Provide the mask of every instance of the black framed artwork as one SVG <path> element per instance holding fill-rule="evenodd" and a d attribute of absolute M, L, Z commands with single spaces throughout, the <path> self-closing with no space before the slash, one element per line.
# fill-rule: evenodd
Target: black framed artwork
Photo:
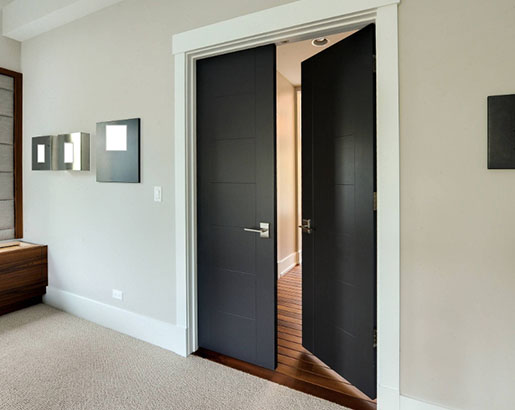
<path fill-rule="evenodd" d="M 488 96 L 488 169 L 515 169 L 515 94 L 510 95 Z"/>
<path fill-rule="evenodd" d="M 140 118 L 131 119 L 103 122 L 97 123 L 96 148 L 96 178 L 97 182 L 140 183 Z"/>

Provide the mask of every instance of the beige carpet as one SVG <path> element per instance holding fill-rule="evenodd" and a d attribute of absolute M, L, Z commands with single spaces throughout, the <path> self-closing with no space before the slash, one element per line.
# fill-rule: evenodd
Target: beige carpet
<path fill-rule="evenodd" d="M 165 350 L 105 328 L 44 305 L 39 305 L 0 317 L 0 410 L 103 409 L 107 410 L 130 409 L 296 409 L 344 409 L 337 405 L 287 388 L 197 357 L 184 358 Z"/>

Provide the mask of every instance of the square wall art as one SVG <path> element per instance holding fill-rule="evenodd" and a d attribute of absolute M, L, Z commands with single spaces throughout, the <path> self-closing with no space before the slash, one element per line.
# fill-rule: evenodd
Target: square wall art
<path fill-rule="evenodd" d="M 52 169 L 52 162 L 53 140 L 53 136 L 42 136 L 38 137 L 32 137 L 32 170 L 42 171 L 43 170 L 47 171 Z"/>
<path fill-rule="evenodd" d="M 510 95 L 488 96 L 488 169 L 515 169 L 515 94 Z"/>
<path fill-rule="evenodd" d="M 87 133 L 76 132 L 74 133 L 58 135 L 55 139 L 53 152 L 53 170 L 86 171 L 90 170 L 90 135 Z"/>
<path fill-rule="evenodd" d="M 140 183 L 140 118 L 134 119 L 120 120 L 97 123 L 96 148 L 96 177 L 98 182 Z"/>

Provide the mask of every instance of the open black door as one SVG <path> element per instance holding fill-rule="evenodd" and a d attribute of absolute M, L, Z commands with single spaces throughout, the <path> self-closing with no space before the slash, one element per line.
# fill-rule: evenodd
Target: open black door
<path fill-rule="evenodd" d="M 303 346 L 371 398 L 376 398 L 376 355 L 375 338 L 376 316 L 376 219 L 374 209 L 375 175 L 375 75 L 374 71 L 375 25 L 370 25 L 302 63 L 302 209 L 303 225 L 310 223 L 312 229 L 303 228 L 303 247 Z"/>
<path fill-rule="evenodd" d="M 197 150 L 198 172 L 197 180 L 198 210 L 198 334 L 200 347 L 271 369 L 276 368 L 276 269 L 275 162 L 276 107 L 276 45 L 271 45 L 197 61 Z"/>

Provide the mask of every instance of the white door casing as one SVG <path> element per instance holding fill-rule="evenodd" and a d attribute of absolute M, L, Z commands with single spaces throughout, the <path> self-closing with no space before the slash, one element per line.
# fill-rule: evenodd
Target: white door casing
<path fill-rule="evenodd" d="M 399 165 L 399 98 L 397 0 L 301 0 L 178 34 L 173 36 L 173 47 L 175 71 L 175 179 L 176 283 L 177 325 L 186 328 L 183 355 L 188 355 L 197 349 L 196 242 L 196 202 L 195 63 L 197 59 L 288 40 L 299 40 L 358 29 L 370 23 L 376 23 L 377 99 L 377 249 L 378 299 L 377 303 L 378 347 L 378 404 L 380 409 L 399 409 L 401 404 L 399 390 L 400 334 L 400 226 Z"/>

